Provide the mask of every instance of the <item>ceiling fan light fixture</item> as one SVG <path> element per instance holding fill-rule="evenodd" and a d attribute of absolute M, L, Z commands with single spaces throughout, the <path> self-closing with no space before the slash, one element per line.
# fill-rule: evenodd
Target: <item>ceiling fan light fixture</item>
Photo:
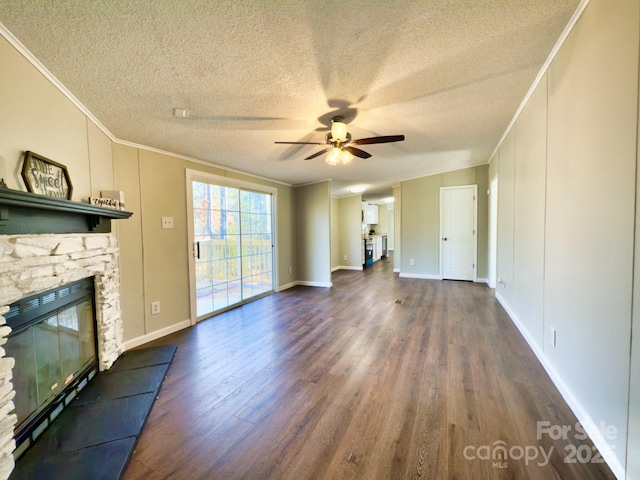
<path fill-rule="evenodd" d="M 344 142 L 347 138 L 347 126 L 342 120 L 344 119 L 341 117 L 336 117 L 332 120 L 331 131 L 331 137 L 333 141 Z"/>
<path fill-rule="evenodd" d="M 350 163 L 353 158 L 353 155 L 349 152 L 345 150 L 342 150 L 341 153 L 341 159 L 343 164 L 345 165 L 349 163 Z"/>
<path fill-rule="evenodd" d="M 333 148 L 325 160 L 327 164 L 334 166 L 341 160 L 341 150 L 338 148 Z"/>

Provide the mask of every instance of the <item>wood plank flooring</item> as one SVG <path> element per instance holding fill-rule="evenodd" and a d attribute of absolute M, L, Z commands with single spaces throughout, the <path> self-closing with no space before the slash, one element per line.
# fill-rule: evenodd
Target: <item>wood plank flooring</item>
<path fill-rule="evenodd" d="M 605 463 L 564 463 L 572 448 L 592 444 L 569 435 L 567 440 L 552 440 L 548 434 L 538 438 L 537 422 L 575 426 L 576 419 L 513 324 L 485 285 L 462 282 L 403 279 L 392 273 L 392 266 L 383 259 L 364 271 L 339 271 L 333 274 L 333 289 L 296 287 L 232 310 L 148 345 L 178 343 L 177 353 L 126 473 L 125 480 L 194 479 L 553 479 L 615 479 Z"/>

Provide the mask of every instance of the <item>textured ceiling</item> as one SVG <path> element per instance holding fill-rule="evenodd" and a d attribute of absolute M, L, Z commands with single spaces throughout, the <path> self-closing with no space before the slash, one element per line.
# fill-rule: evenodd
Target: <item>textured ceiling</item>
<path fill-rule="evenodd" d="M 253 0 L 14 0 L 0 3 L 0 22 L 71 91 L 116 138 L 206 161 L 296 185 L 332 178 L 334 195 L 347 195 L 346 187 L 356 183 L 368 185 L 371 192 L 387 189 L 397 181 L 488 162 L 490 155 L 577 6 L 578 0 L 395 0 L 387 1 Z M 405 142 L 363 146 L 373 157 L 334 167 L 325 164 L 323 156 L 303 162 L 319 146 L 277 145 L 273 141 L 322 141 L 334 114 L 344 114 L 353 138 L 381 135 L 405 134 Z M 173 117 L 174 107 L 190 111 L 188 118 Z"/>

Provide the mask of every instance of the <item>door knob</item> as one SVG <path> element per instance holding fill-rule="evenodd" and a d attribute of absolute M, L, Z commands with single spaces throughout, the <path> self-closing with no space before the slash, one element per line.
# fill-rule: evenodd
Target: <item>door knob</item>
<path fill-rule="evenodd" d="M 447 241 L 447 237 L 443 237 L 442 239 L 443 241 Z"/>

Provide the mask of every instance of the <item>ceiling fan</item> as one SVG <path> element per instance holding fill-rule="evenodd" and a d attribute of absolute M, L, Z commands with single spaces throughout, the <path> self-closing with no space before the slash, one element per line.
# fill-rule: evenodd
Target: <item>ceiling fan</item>
<path fill-rule="evenodd" d="M 327 133 L 324 142 L 282 142 L 276 141 L 275 144 L 299 144 L 328 145 L 328 147 L 305 158 L 304 160 L 310 160 L 331 150 L 325 161 L 331 165 L 336 165 L 340 162 L 346 164 L 350 162 L 354 156 L 361 158 L 368 158 L 372 155 L 354 146 L 355 145 L 360 145 L 397 142 L 405 139 L 404 135 L 380 136 L 352 140 L 351 134 L 347 132 L 347 127 L 342 116 L 336 116 L 332 118 L 331 131 Z"/>

